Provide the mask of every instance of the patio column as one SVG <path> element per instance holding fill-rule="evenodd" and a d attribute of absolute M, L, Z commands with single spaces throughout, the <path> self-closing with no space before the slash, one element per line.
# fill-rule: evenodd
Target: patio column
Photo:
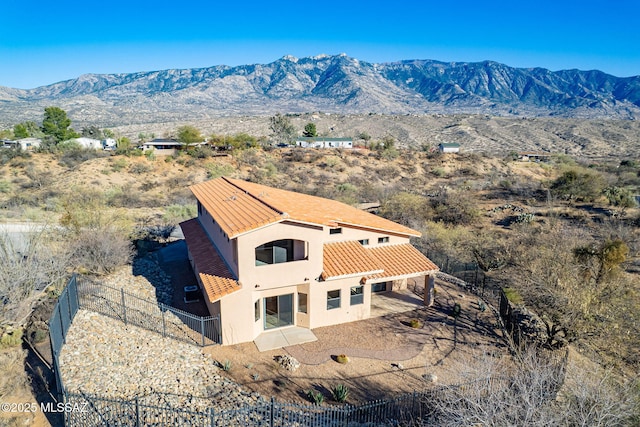
<path fill-rule="evenodd" d="M 430 307 L 434 304 L 435 290 L 435 276 L 427 274 L 425 277 L 424 296 L 424 306 Z"/>

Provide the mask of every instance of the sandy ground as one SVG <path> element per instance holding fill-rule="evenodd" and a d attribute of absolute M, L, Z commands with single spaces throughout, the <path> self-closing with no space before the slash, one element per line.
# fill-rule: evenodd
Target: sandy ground
<path fill-rule="evenodd" d="M 306 401 L 306 392 L 311 389 L 323 392 L 325 399 L 330 400 L 332 387 L 341 383 L 351 388 L 348 402 L 355 403 L 387 397 L 396 393 L 410 392 L 439 384 L 453 384 L 465 382 L 464 374 L 472 368 L 474 361 L 486 357 L 508 357 L 508 350 L 491 309 L 480 311 L 477 298 L 462 291 L 455 285 L 437 281 L 436 304 L 431 308 L 418 307 L 408 312 L 388 314 L 384 316 L 335 326 L 313 329 L 318 341 L 260 353 L 253 342 L 239 345 L 210 347 L 203 350 L 219 362 L 231 361 L 231 368 L 225 375 L 249 389 L 283 401 Z M 290 354 L 302 364 L 295 372 L 284 370 L 275 360 L 275 356 Z M 461 315 L 456 319 L 451 315 L 454 303 L 461 304 Z M 336 354 L 346 354 L 350 360 L 347 364 L 336 363 Z M 411 328 L 409 321 L 415 318 L 422 322 L 422 328 Z M 429 380 L 433 374 L 438 378 L 436 382 Z"/>

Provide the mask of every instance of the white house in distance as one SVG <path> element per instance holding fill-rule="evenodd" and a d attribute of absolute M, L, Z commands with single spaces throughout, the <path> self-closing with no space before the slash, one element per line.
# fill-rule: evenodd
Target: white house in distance
<path fill-rule="evenodd" d="M 40 139 L 31 137 L 29 138 L 25 138 L 17 140 L 6 140 L 2 141 L 5 147 L 15 148 L 19 148 L 24 151 L 29 151 L 34 149 L 40 147 L 42 142 Z"/>
<path fill-rule="evenodd" d="M 80 137 L 72 140 L 74 142 L 75 142 L 83 148 L 88 149 L 103 149 L 103 146 L 102 141 L 92 138 L 84 137 Z"/>
<path fill-rule="evenodd" d="M 443 153 L 458 153 L 460 150 L 460 144 L 458 143 L 440 143 L 438 146 L 439 151 Z"/>
<path fill-rule="evenodd" d="M 295 145 L 299 147 L 308 148 L 353 148 L 353 142 L 352 138 L 338 138 L 316 137 L 297 137 L 295 141 Z"/>
<path fill-rule="evenodd" d="M 211 315 L 220 315 L 223 345 L 248 342 L 271 330 L 294 327 L 310 329 L 369 318 L 372 304 L 381 292 L 407 288 L 407 278 L 425 277 L 425 304 L 432 303 L 434 280 L 438 267 L 408 242 L 410 237 L 421 235 L 417 231 L 375 215 L 336 201 L 293 192 L 235 179 L 222 177 L 189 187 L 198 201 L 198 216 L 180 224 L 188 247 L 189 257 Z"/>
<path fill-rule="evenodd" d="M 172 155 L 176 154 L 180 150 L 190 148 L 206 144 L 205 142 L 186 144 L 182 142 L 178 141 L 174 139 L 153 139 L 153 140 L 142 143 L 141 147 L 144 152 L 151 150 L 157 155 Z"/>

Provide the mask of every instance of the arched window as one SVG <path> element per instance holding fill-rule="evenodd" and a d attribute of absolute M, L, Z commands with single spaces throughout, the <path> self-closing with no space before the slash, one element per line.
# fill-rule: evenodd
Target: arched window
<path fill-rule="evenodd" d="M 283 239 L 266 243 L 255 248 L 255 264 L 256 266 L 289 262 L 294 261 L 303 260 L 307 258 L 307 242 L 293 239 Z"/>

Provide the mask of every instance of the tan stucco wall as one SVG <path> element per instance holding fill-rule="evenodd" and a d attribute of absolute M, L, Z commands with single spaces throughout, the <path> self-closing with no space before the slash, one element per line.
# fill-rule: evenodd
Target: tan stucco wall
<path fill-rule="evenodd" d="M 286 223 L 277 223 L 251 232 L 238 237 L 238 257 L 239 279 L 243 284 L 253 289 L 257 285 L 263 290 L 312 281 L 321 275 L 323 266 L 322 241 L 322 231 L 302 226 L 298 226 Z M 279 239 L 294 239 L 308 242 L 308 259 L 283 263 L 255 266 L 255 248 L 263 244 Z"/>
<path fill-rule="evenodd" d="M 359 278 L 348 278 L 342 279 L 313 283 L 310 285 L 311 291 L 309 304 L 310 316 L 310 327 L 314 328 L 365 319 L 369 317 L 370 313 L 370 306 L 371 298 L 370 285 L 364 285 L 364 304 L 350 305 L 350 287 L 359 285 Z M 340 289 L 340 307 L 335 309 L 327 310 L 327 292 Z"/>
<path fill-rule="evenodd" d="M 390 234 L 370 231 L 342 226 L 342 233 L 336 234 L 329 234 L 330 227 L 325 227 L 323 234 L 323 243 L 369 239 L 369 245 L 365 247 L 373 247 L 385 245 L 396 244 L 409 243 L 409 238 Z M 389 237 L 389 242 L 380 244 L 378 243 L 378 239 L 383 237 Z"/>

